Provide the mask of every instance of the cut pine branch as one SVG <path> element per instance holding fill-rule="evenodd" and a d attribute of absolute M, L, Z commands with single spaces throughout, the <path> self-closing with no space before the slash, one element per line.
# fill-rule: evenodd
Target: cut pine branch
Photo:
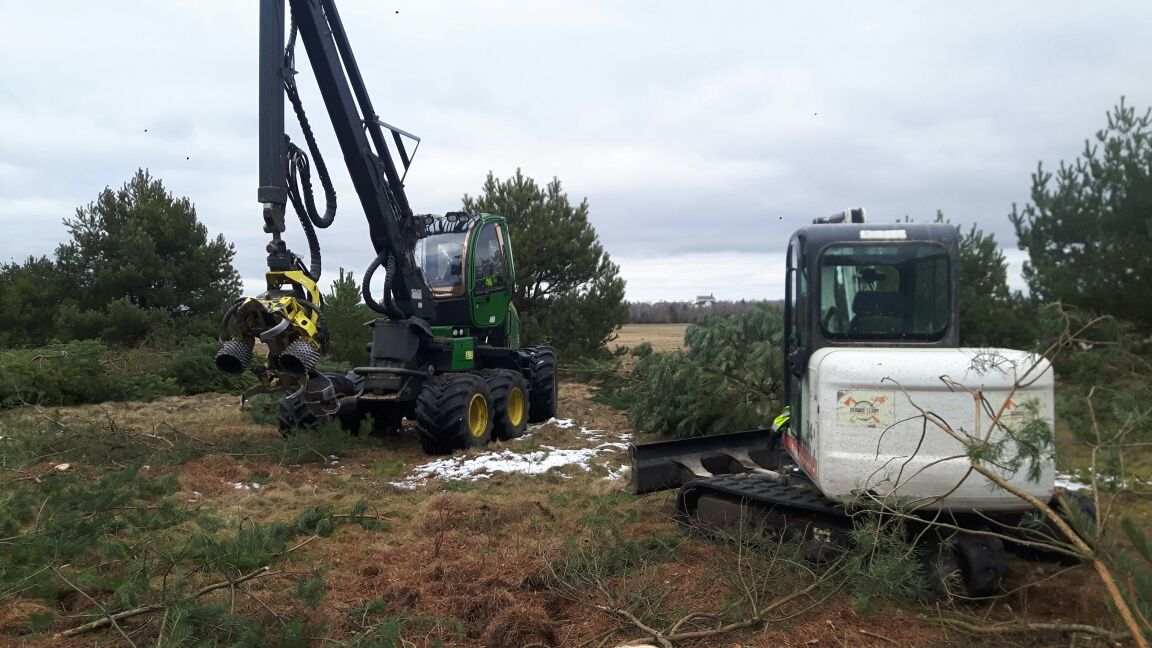
<path fill-rule="evenodd" d="M 114 625 L 122 620 L 142 615 L 166 610 L 166 604 L 151 604 L 112 614 L 108 614 L 104 617 L 96 620 L 56 634 L 53 638 L 56 639 L 72 637 L 92 631 Z M 226 588 L 233 588 L 241 583 L 279 572 L 271 572 L 270 567 L 266 566 L 235 579 L 220 582 L 203 587 L 194 594 L 194 598 L 198 598 L 214 591 Z"/>

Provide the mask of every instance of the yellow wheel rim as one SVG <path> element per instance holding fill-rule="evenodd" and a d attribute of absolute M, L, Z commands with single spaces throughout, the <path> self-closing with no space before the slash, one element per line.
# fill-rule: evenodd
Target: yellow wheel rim
<path fill-rule="evenodd" d="M 472 436 L 479 439 L 484 437 L 488 430 L 488 423 L 489 419 L 487 402 L 482 394 L 474 394 L 469 402 L 468 409 L 468 420 L 469 430 Z"/>
<path fill-rule="evenodd" d="M 523 391 L 518 388 L 514 388 L 508 393 L 507 408 L 508 420 L 514 426 L 520 426 L 524 419 L 525 405 L 525 400 Z"/>

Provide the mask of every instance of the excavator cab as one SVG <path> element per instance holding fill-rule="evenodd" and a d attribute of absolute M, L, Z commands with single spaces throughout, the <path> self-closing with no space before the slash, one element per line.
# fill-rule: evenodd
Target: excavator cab
<path fill-rule="evenodd" d="M 958 279 L 959 241 L 957 228 L 945 224 L 868 225 L 860 223 L 817 223 L 793 233 L 787 252 L 787 276 L 785 302 L 785 335 L 789 375 L 786 384 L 786 397 L 797 425 L 804 420 L 804 405 L 800 396 L 811 354 L 824 347 L 861 347 L 954 348 L 959 346 Z"/>
<path fill-rule="evenodd" d="M 714 436 L 633 446 L 632 490 L 637 493 L 681 486 L 691 479 L 726 474 L 774 474 L 795 465 L 820 496 L 830 502 L 848 502 L 865 490 L 882 498 L 891 495 L 916 499 L 925 509 L 970 510 L 1008 510 L 1022 506 L 1018 498 L 990 488 L 984 480 L 970 477 L 962 445 L 943 433 L 925 434 L 919 407 L 926 407 L 956 429 L 975 430 L 988 423 L 965 390 L 949 388 L 945 378 L 974 384 L 989 403 L 1003 407 L 1004 425 L 1017 425 L 1034 418 L 1053 420 L 1052 376 L 1043 361 L 1028 353 L 1007 349 L 960 349 L 958 296 L 959 233 L 948 224 L 867 224 L 861 213 L 821 219 L 793 233 L 787 251 L 784 319 L 785 399 L 790 411 L 786 425 Z M 1044 499 L 1050 492 L 1054 466 L 1046 461 L 1036 482 L 1015 474 L 1013 485 Z M 1013 386 L 1014 373 L 1039 362 L 1036 379 L 1025 386 Z"/>

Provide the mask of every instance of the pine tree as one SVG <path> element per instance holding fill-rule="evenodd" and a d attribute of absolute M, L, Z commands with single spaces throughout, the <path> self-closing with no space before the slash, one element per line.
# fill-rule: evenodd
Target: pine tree
<path fill-rule="evenodd" d="M 960 332 L 962 346 L 1026 348 L 1032 345 L 1034 336 L 1029 332 L 1028 317 L 1032 310 L 1028 299 L 1019 294 L 1012 294 L 1007 283 L 1007 262 L 993 235 L 986 234 L 974 225 L 960 239 L 959 280 Z"/>
<path fill-rule="evenodd" d="M 370 331 L 364 324 L 375 316 L 362 302 L 361 291 L 352 273 L 339 268 L 339 278 L 334 281 L 329 292 L 325 297 L 324 308 L 330 339 L 328 350 L 329 356 L 336 360 L 357 365 L 367 364 L 367 354 L 364 347 L 370 338 Z"/>
<path fill-rule="evenodd" d="M 1086 141 L 1080 157 L 1072 164 L 1061 162 L 1056 172 L 1046 171 L 1041 161 L 1032 177 L 1032 202 L 1019 211 L 1014 207 L 1010 217 L 1019 238 L 1019 247 L 1030 255 L 1022 270 L 1033 296 L 1044 302 L 1059 301 L 1136 322 L 1146 333 L 1152 326 L 1152 201 L 1152 108 L 1140 115 L 1122 99 L 1107 116 L 1107 127 L 1096 133 L 1094 142 Z"/>
<path fill-rule="evenodd" d="M 502 181 L 489 172 L 480 197 L 463 196 L 465 210 L 497 213 L 507 218 L 515 255 L 517 283 L 514 299 L 522 321 L 525 344 L 549 344 L 558 348 L 562 357 L 572 358 L 600 351 L 618 327 L 627 320 L 627 306 L 624 300 L 624 281 L 619 275 L 619 269 L 602 246 L 588 218 L 589 206 L 586 199 L 574 207 L 555 178 L 543 188 L 518 169 L 513 177 Z"/>
<path fill-rule="evenodd" d="M 76 290 L 59 272 L 55 263 L 46 257 L 28 257 L 23 264 L 12 263 L 0 265 L 0 310 L 6 314 L 4 318 L 0 318 L 0 346 L 43 345 L 53 338 L 53 322 L 58 308 L 62 300 L 75 294 Z"/>
<path fill-rule="evenodd" d="M 195 208 L 187 198 L 176 198 L 165 190 L 162 182 L 141 169 L 116 192 L 107 187 L 92 204 L 77 209 L 74 217 L 64 221 L 72 240 L 57 247 L 57 267 L 65 279 L 77 289 L 57 320 L 65 330 L 72 329 L 123 342 L 139 333 L 140 327 L 149 328 L 159 321 L 173 322 L 178 333 L 211 330 L 226 304 L 240 295 L 240 277 L 231 264 L 235 249 L 220 236 L 210 240 L 205 226 L 198 221 Z"/>

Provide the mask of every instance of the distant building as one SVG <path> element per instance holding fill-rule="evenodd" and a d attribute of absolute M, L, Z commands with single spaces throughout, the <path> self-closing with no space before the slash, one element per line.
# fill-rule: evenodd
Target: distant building
<path fill-rule="evenodd" d="M 697 296 L 694 303 L 695 307 L 701 308 L 705 308 L 713 306 L 714 302 L 716 301 L 715 297 L 711 294 L 707 295 L 701 295 Z"/>

